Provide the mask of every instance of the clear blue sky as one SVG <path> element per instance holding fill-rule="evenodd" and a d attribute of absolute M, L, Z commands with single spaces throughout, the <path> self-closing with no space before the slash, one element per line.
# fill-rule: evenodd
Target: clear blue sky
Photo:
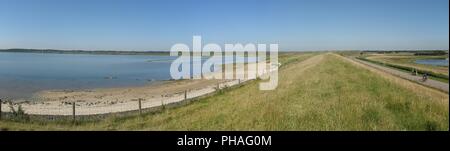
<path fill-rule="evenodd" d="M 204 43 L 259 43 L 278 43 L 281 50 L 329 50 L 358 49 L 449 49 L 449 0 L 270 0 L 160 0 L 0 0 L 0 48 L 32 48 L 110 50 L 169 50 L 174 43 L 185 43 L 190 44 L 193 35 L 202 35 Z"/>

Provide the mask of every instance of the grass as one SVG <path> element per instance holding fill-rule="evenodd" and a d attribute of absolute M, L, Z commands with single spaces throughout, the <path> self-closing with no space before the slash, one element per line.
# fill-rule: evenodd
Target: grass
<path fill-rule="evenodd" d="M 444 59 L 448 56 L 416 56 L 410 55 L 400 56 L 382 55 L 384 56 L 378 56 L 368 57 L 368 59 L 389 63 L 406 66 L 424 70 L 429 70 L 429 71 L 438 73 L 443 74 L 448 76 L 448 66 L 438 66 L 419 64 L 415 63 L 416 60 L 425 59 Z"/>
<path fill-rule="evenodd" d="M 277 89 L 272 91 L 259 91 L 259 80 L 235 89 L 228 90 L 212 97 L 205 98 L 183 107 L 164 110 L 158 113 L 147 113 L 142 116 L 110 117 L 98 122 L 81 122 L 74 124 L 66 122 L 24 122 L 0 121 L 0 128 L 6 130 L 449 130 L 449 112 L 448 95 L 428 88 L 406 86 L 393 82 L 388 78 L 363 68 L 334 55 L 327 54 L 318 56 L 310 55 L 294 55 L 280 56 L 285 63 L 279 74 L 279 84 Z M 303 62 L 306 58 L 312 58 Z"/>
<path fill-rule="evenodd" d="M 439 75 L 438 77 L 445 79 L 446 79 L 448 83 L 448 74 L 449 70 L 448 66 L 438 66 L 419 64 L 415 63 L 416 60 L 425 59 L 444 59 L 448 57 L 446 56 L 424 56 L 404 55 L 400 55 L 396 54 L 398 55 L 384 55 L 368 56 L 365 58 L 375 61 L 383 63 L 392 64 L 392 65 L 401 66 L 408 68 L 413 68 L 427 72 L 432 74 Z M 411 71 L 410 69 L 409 72 Z"/>
<path fill-rule="evenodd" d="M 436 72 L 430 67 L 424 69 L 424 67 L 417 67 L 420 66 L 431 66 L 429 65 L 417 65 L 419 64 L 413 65 L 406 65 L 406 66 L 401 64 L 388 62 L 386 61 L 380 61 L 377 59 L 372 59 L 374 58 L 368 59 L 371 57 L 356 57 L 359 59 L 370 62 L 385 66 L 390 68 L 405 72 L 407 72 L 411 73 L 413 69 L 416 69 L 417 70 L 419 75 L 423 75 L 423 74 L 427 73 L 431 79 L 443 82 L 448 83 L 449 78 L 447 73 L 445 74 Z M 449 67 L 437 67 L 433 66 L 431 67 L 440 68 L 447 68 L 445 69 L 441 69 L 443 70 L 447 70 L 448 73 L 448 68 Z"/>

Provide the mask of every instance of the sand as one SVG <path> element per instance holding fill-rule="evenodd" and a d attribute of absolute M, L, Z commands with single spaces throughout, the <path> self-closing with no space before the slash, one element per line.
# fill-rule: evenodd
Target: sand
<path fill-rule="evenodd" d="M 72 102 L 76 102 L 76 115 L 89 115 L 113 113 L 137 110 L 139 109 L 138 99 L 142 99 L 141 106 L 143 109 L 181 101 L 185 100 L 185 91 L 187 91 L 187 98 L 193 98 L 214 93 L 219 85 L 219 89 L 226 87 L 230 87 L 253 79 L 229 80 L 202 80 L 182 80 L 162 82 L 158 84 L 136 87 L 106 88 L 99 89 L 79 90 L 75 91 L 69 90 L 49 90 L 36 93 L 32 100 L 15 100 L 15 102 L 19 101 L 23 103 L 14 104 L 15 109 L 20 104 L 27 114 L 38 115 L 72 115 Z M 10 107 L 5 101 L 2 107 L 2 112 L 10 112 Z M 273 67 L 266 74 L 275 70 Z M 213 74 L 220 74 L 218 73 L 210 73 Z"/>

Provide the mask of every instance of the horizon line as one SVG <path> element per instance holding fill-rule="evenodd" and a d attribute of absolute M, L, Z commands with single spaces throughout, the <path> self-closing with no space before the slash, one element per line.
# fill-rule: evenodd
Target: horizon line
<path fill-rule="evenodd" d="M 333 49 L 327 50 L 321 49 L 318 49 L 314 50 L 278 50 L 281 52 L 298 52 L 323 51 L 449 51 L 449 49 Z M 170 50 L 119 50 L 97 49 L 93 50 L 87 49 L 63 49 L 45 48 L 0 48 L 0 50 L 12 50 L 16 49 L 29 50 L 45 50 L 64 51 L 105 51 L 120 52 L 170 52 Z"/>

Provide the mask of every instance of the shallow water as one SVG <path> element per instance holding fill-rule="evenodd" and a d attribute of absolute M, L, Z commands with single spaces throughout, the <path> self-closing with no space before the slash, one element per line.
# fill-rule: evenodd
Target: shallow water
<path fill-rule="evenodd" d="M 416 60 L 415 63 L 420 64 L 428 65 L 439 66 L 449 66 L 449 62 L 448 59 L 419 59 L 421 60 Z"/>
<path fill-rule="evenodd" d="M 72 90 L 83 89 L 112 87 L 135 86 L 145 85 L 158 81 L 171 79 L 170 74 L 170 66 L 173 60 L 177 58 L 172 56 L 148 55 L 99 55 L 77 54 L 59 54 L 19 53 L 10 53 L 0 52 L 0 98 L 24 98 L 32 96 L 33 93 L 44 90 L 55 89 L 68 89 Z M 254 62 L 256 58 L 249 58 L 249 62 Z M 231 60 L 224 60 L 225 64 Z M 208 58 L 202 58 L 203 61 Z M 192 73 L 196 75 L 199 73 Z"/>

